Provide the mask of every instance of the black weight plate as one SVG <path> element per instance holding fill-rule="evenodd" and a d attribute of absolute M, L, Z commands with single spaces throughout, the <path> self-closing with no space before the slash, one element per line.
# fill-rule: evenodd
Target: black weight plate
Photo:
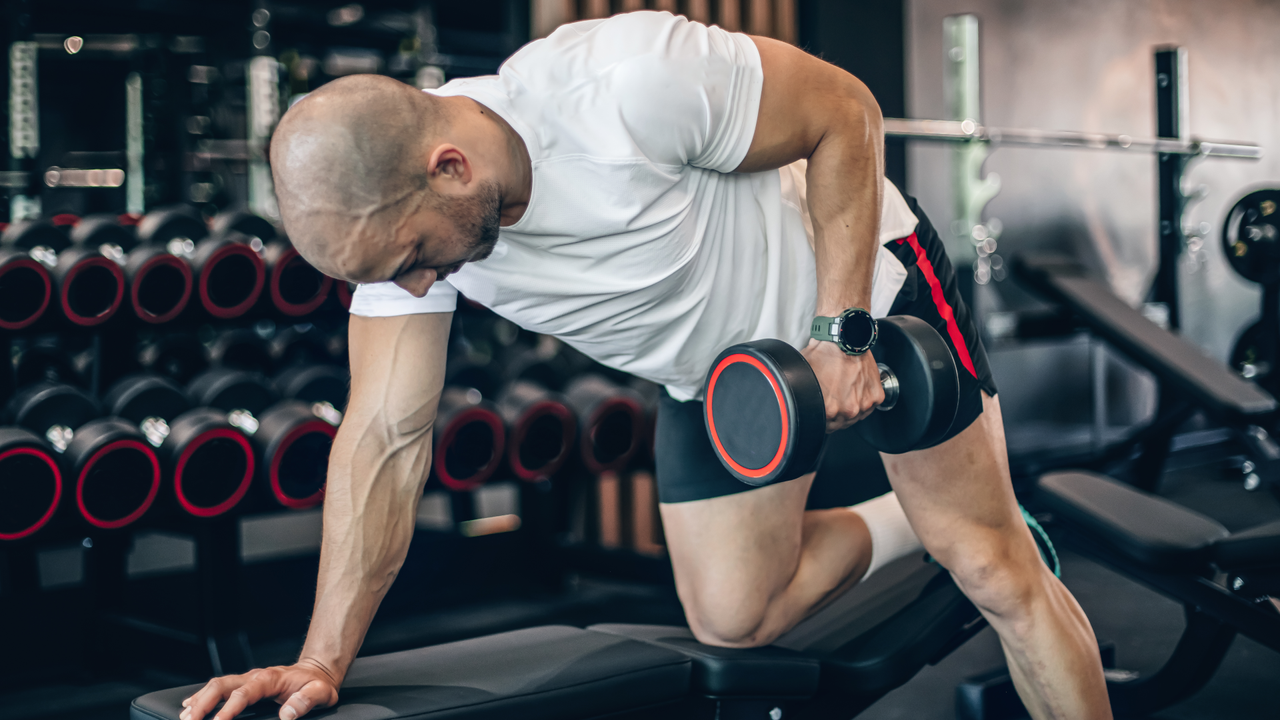
<path fill-rule="evenodd" d="M 1231 366 L 1244 377 L 1253 381 L 1274 394 L 1280 389 L 1280 374 L 1276 374 L 1277 364 L 1280 359 L 1280 331 L 1273 325 L 1269 327 L 1267 320 L 1260 320 L 1243 331 L 1234 346 L 1230 359 Z"/>
<path fill-rule="evenodd" d="M 879 337 L 871 352 L 876 361 L 889 367 L 898 378 L 900 390 L 896 404 L 889 410 L 877 410 L 854 426 L 867 443 L 884 453 L 897 454 L 929 447 L 942 440 L 954 420 L 958 405 L 958 377 L 955 362 L 945 342 L 933 327 L 924 321 L 910 316 L 891 316 L 879 320 Z"/>
<path fill-rule="evenodd" d="M 778 340 L 766 339 L 732 346 L 719 355 L 708 373 L 704 406 L 704 420 L 718 458 L 732 475 L 746 484 L 760 486 L 792 479 L 811 471 L 816 467 L 825 439 L 825 408 L 820 387 L 812 370 L 798 350 Z"/>
<path fill-rule="evenodd" d="M 1268 189 L 1253 192 L 1240 199 L 1227 214 L 1222 234 L 1222 241 L 1224 252 L 1230 264 L 1242 277 L 1255 282 L 1266 284 L 1280 282 L 1280 190 Z"/>

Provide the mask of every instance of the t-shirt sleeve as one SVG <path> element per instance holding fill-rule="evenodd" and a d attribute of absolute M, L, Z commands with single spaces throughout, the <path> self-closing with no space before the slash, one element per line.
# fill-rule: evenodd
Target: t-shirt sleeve
<path fill-rule="evenodd" d="M 442 313 L 454 312 L 456 306 L 458 292 L 446 280 L 433 284 L 424 297 L 418 298 L 392 282 L 385 282 L 359 285 L 353 295 L 350 310 L 351 314 L 366 317 L 388 317 L 415 314 Z"/>
<path fill-rule="evenodd" d="M 613 44 L 612 54 L 618 52 L 618 45 L 632 45 L 636 53 L 614 64 L 608 78 L 632 138 L 650 160 L 659 163 L 688 164 L 722 172 L 731 172 L 744 160 L 754 135 L 763 84 L 763 72 L 758 50 L 749 36 L 690 21 L 668 13 L 638 12 L 615 17 L 593 28 L 595 45 Z M 644 38 L 644 48 L 634 48 L 638 38 Z"/>

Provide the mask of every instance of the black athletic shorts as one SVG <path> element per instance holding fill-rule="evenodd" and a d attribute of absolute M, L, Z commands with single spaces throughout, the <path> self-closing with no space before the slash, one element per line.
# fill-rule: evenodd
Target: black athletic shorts
<path fill-rule="evenodd" d="M 960 389 L 957 415 L 944 440 L 949 439 L 971 425 L 982 412 L 981 390 L 994 397 L 997 391 L 986 354 L 970 311 L 959 294 L 956 276 L 940 238 L 914 198 L 906 196 L 908 204 L 919 221 L 914 234 L 886 245 L 907 269 L 908 275 L 890 310 L 889 315 L 911 315 L 929 322 L 943 337 L 956 360 Z M 657 483 L 661 503 L 676 503 L 722 496 L 754 489 L 731 476 L 716 457 L 705 429 L 702 403 L 698 401 L 678 402 L 663 393 L 659 401 L 655 445 Z M 837 442 L 838 433 L 828 441 Z"/>

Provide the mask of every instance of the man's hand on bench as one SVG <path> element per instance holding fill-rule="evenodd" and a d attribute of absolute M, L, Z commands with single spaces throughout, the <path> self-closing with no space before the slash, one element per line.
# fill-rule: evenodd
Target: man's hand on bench
<path fill-rule="evenodd" d="M 283 720 L 293 720 L 304 715 L 315 708 L 324 708 L 337 704 L 339 682 L 320 664 L 304 659 L 291 666 L 279 666 L 254 670 L 244 674 L 211 679 L 202 689 L 182 702 L 185 709 L 180 715 L 181 720 L 202 720 L 225 699 L 225 705 L 212 716 L 213 720 L 232 720 L 247 707 L 266 699 L 273 699 L 282 705 L 279 716 Z"/>

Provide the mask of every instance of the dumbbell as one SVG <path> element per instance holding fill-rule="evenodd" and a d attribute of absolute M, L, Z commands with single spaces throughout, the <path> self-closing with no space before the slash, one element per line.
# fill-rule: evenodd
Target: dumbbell
<path fill-rule="evenodd" d="M 60 455 L 62 470 L 70 483 L 68 490 L 74 497 L 79 514 L 89 525 L 101 529 L 115 529 L 131 524 L 147 513 L 158 493 L 161 482 L 161 467 L 156 453 L 138 427 L 120 418 L 102 417 L 97 404 L 82 391 L 64 384 L 41 382 L 20 391 L 9 403 L 6 412 L 8 421 L 46 439 Z"/>
<path fill-rule="evenodd" d="M 822 391 L 813 370 L 799 350 L 780 340 L 764 339 L 731 346 L 719 354 L 709 370 L 705 387 L 704 418 L 714 450 L 725 468 L 737 479 L 749 485 L 760 486 L 796 478 L 817 468 L 826 438 L 826 414 Z M 958 408 L 958 378 L 955 362 L 944 340 L 930 324 L 910 316 L 889 316 L 878 321 L 879 335 L 871 352 L 879 367 L 885 398 L 872 414 L 854 425 L 857 432 L 871 446 L 884 453 L 896 454 L 929 447 L 941 441 L 949 430 Z"/>
<path fill-rule="evenodd" d="M 74 245 L 65 233 L 47 220 L 25 220 L 11 224 L 0 237 L 0 246 L 25 252 L 49 270 L 55 291 L 56 305 L 67 320 L 76 326 L 87 327 L 99 325 L 111 318 L 122 304 L 126 284 L 123 272 L 115 260 L 104 255 L 100 248 Z"/>
<path fill-rule="evenodd" d="M 210 365 L 265 373 L 271 370 L 273 363 L 267 341 L 254 330 L 243 328 L 221 331 L 206 345 L 206 354 Z"/>
<path fill-rule="evenodd" d="M 33 257 L 30 251 L 18 247 L 0 246 L 0 330 L 15 331 L 28 327 L 41 318 L 47 308 L 53 293 L 53 282 L 47 268 Z"/>
<path fill-rule="evenodd" d="M 169 253 L 186 259 L 191 266 L 194 282 L 194 294 L 204 312 L 215 318 L 226 319 L 238 317 L 249 311 L 259 299 L 265 283 L 264 263 L 258 253 L 261 248 L 261 239 L 254 248 L 254 237 L 233 230 L 211 236 L 203 218 L 193 209 L 186 206 L 172 206 L 151 211 L 137 225 L 137 237 L 140 243 L 166 248 Z"/>
<path fill-rule="evenodd" d="M 296 400 L 275 401 L 277 397 L 269 382 L 260 374 L 223 368 L 203 372 L 189 383 L 188 393 L 197 404 L 211 406 L 227 412 L 229 422 L 249 435 L 259 455 L 258 472 L 271 503 L 291 509 L 306 509 L 320 504 L 323 499 L 329 451 L 343 414 L 327 402 L 308 403 Z"/>
<path fill-rule="evenodd" d="M 1280 189 L 1265 189 L 1249 193 L 1239 200 L 1227 214 L 1222 233 L 1223 250 L 1232 268 L 1244 278 L 1262 285 L 1260 318 L 1240 334 L 1233 348 L 1230 359 L 1231 365 L 1245 377 L 1254 380 L 1272 393 L 1280 392 L 1280 375 L 1277 371 L 1280 360 Z"/>
<path fill-rule="evenodd" d="M 63 493 L 63 481 L 60 468 L 51 448 L 32 432 L 20 427 L 6 426 L 0 428 L 0 541 L 15 541 L 31 536 L 49 523 L 58 509 Z"/>
<path fill-rule="evenodd" d="M 137 367 L 149 372 L 166 376 L 183 385 L 208 368 L 208 361 L 205 348 L 194 333 L 167 332 L 163 334 L 141 340 L 136 347 L 136 354 Z"/>
<path fill-rule="evenodd" d="M 641 446 L 644 426 L 643 400 L 635 390 L 616 384 L 600 375 L 588 374 L 574 379 L 566 386 L 564 394 L 577 419 L 579 454 L 585 468 L 593 474 L 622 470 Z"/>
<path fill-rule="evenodd" d="M 565 397 L 531 381 L 517 380 L 507 385 L 499 396 L 496 404 L 499 414 L 509 429 L 506 456 L 507 464 L 512 474 L 520 480 L 535 482 L 553 476 L 564 464 L 572 449 L 576 431 L 576 421 Z"/>
<path fill-rule="evenodd" d="M 276 312 L 286 317 L 295 318 L 307 315 L 318 309 L 329 295 L 332 279 L 322 274 L 303 259 L 287 238 L 278 235 L 275 227 L 262 217 L 242 209 L 224 211 L 214 218 L 212 225 L 214 235 L 235 232 L 259 240 L 266 270 L 265 298 Z"/>
<path fill-rule="evenodd" d="M 273 385 L 281 397 L 311 403 L 325 402 L 336 408 L 345 407 L 349 391 L 350 380 L 348 372 L 343 368 L 325 364 L 294 365 L 273 377 Z"/>
<path fill-rule="evenodd" d="M 123 262 L 123 270 L 128 286 L 128 298 L 135 315 L 144 322 L 152 324 L 164 323 L 174 319 L 184 310 L 191 296 L 193 283 L 192 270 L 186 261 L 159 245 L 140 245 L 134 230 L 121 225 L 115 215 L 99 214 L 85 217 L 75 225 L 70 234 L 71 240 L 77 245 L 98 248 L 103 254 Z"/>
<path fill-rule="evenodd" d="M 255 471 L 254 451 L 247 437 L 230 423 L 225 411 L 208 407 L 194 408 L 186 395 L 174 382 L 156 375 L 135 375 L 117 381 L 103 398 L 106 412 L 137 424 L 150 444 L 156 448 L 167 475 L 171 480 L 172 500 L 181 511 L 196 517 L 215 517 L 230 511 L 243 499 L 251 484 Z"/>
<path fill-rule="evenodd" d="M 438 481 L 446 488 L 456 491 L 474 490 L 488 480 L 500 466 L 505 445 L 505 427 L 496 407 L 476 389 L 449 385 L 444 388 L 438 405 L 433 435 L 432 470 Z"/>

